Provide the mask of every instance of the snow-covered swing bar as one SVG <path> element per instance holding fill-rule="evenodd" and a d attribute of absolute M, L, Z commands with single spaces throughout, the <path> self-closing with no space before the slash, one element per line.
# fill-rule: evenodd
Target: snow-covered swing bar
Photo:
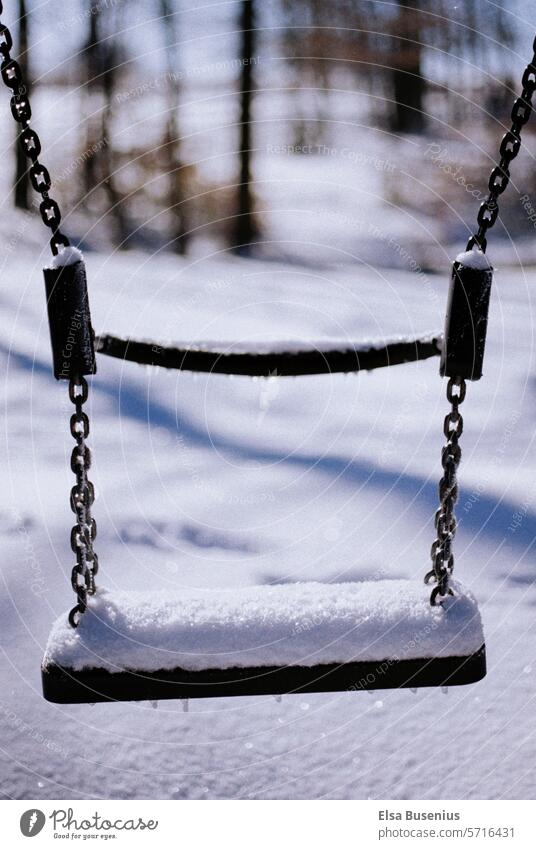
<path fill-rule="evenodd" d="M 141 364 L 185 371 L 261 377 L 278 376 L 298 376 L 367 371 L 426 359 L 448 353 L 443 348 L 443 334 L 437 333 L 414 338 L 401 336 L 381 344 L 377 342 L 346 343 L 341 341 L 299 342 L 294 340 L 268 343 L 191 343 L 172 346 L 161 345 L 157 342 L 121 338 L 110 334 L 103 334 L 95 340 L 95 350 L 101 354 Z M 488 290 L 491 283 L 491 266 L 486 255 L 480 251 L 470 250 L 456 256 L 456 269 L 463 268 L 465 275 L 458 312 L 461 317 L 456 328 L 457 336 L 469 334 L 465 342 L 459 340 L 458 348 L 464 349 L 469 361 L 473 363 L 472 379 L 478 379 L 476 364 L 483 356 L 486 321 L 482 322 L 476 334 L 473 326 L 471 310 L 467 311 L 468 293 L 473 292 L 479 298 L 475 275 L 485 273 L 489 275 Z M 449 355 L 456 358 L 456 348 L 451 344 Z"/>
<path fill-rule="evenodd" d="M 445 354 L 442 333 L 436 333 L 414 338 L 400 336 L 384 343 L 374 342 L 347 343 L 340 341 L 298 342 L 294 340 L 265 343 L 191 343 L 166 346 L 157 342 L 122 338 L 109 334 L 103 334 L 95 340 L 95 350 L 104 355 L 141 364 L 185 371 L 261 377 L 280 376 L 297 376 L 366 371 L 422 360 Z M 465 342 L 459 339 L 458 348 L 464 349 L 468 360 L 473 363 L 472 379 L 477 379 L 477 362 L 483 358 L 486 320 L 480 324 L 477 334 L 472 322 L 472 312 L 467 310 L 469 293 L 478 299 L 479 295 L 475 275 L 485 273 L 489 275 L 488 290 L 491 283 L 491 266 L 486 255 L 480 251 L 470 250 L 456 256 L 456 269 L 463 268 L 465 275 L 458 312 L 461 317 L 456 328 L 457 336 L 469 335 Z M 451 343 L 448 355 L 456 359 L 457 350 Z"/>
<path fill-rule="evenodd" d="M 94 348 L 97 353 L 139 364 L 186 371 L 258 377 L 283 376 L 297 376 L 366 371 L 430 358 L 441 355 L 443 336 L 438 333 L 415 338 L 400 336 L 384 343 L 369 341 L 357 343 L 340 341 L 298 342 L 294 340 L 261 343 L 193 342 L 167 346 L 154 341 L 123 338 L 110 334 L 102 334 L 95 339 Z M 53 323 L 61 305 L 64 315 L 72 315 L 76 306 L 83 311 L 89 328 L 90 321 L 84 277 L 82 302 L 73 303 L 66 309 L 71 277 L 76 277 L 76 268 L 81 268 L 83 260 L 81 252 L 76 248 L 69 246 L 61 250 L 45 273 L 50 276 L 48 297 L 50 318 Z M 94 373 L 94 362 L 90 339 L 83 344 L 83 364 L 88 367 L 81 373 Z M 59 345 L 55 366 L 56 377 L 62 377 L 61 364 L 63 353 Z M 64 316 L 52 336 L 65 335 Z M 58 273 L 61 269 L 65 283 L 59 287 Z M 50 310 L 50 301 L 55 292 L 55 298 L 54 309 Z"/>
<path fill-rule="evenodd" d="M 156 342 L 125 339 L 104 333 L 95 340 L 96 351 L 100 354 L 141 364 L 185 371 L 200 372 L 258 377 L 281 376 L 295 376 L 358 372 L 422 360 L 441 355 L 442 335 L 432 335 L 414 339 L 400 337 L 384 344 L 327 342 L 313 343 L 282 342 L 251 345 L 249 349 L 229 343 L 198 344 L 192 343 L 174 346 L 163 346 Z"/>

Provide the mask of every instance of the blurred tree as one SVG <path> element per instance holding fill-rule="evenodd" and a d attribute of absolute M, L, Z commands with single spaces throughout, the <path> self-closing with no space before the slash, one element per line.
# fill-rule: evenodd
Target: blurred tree
<path fill-rule="evenodd" d="M 85 188 L 87 196 L 92 196 L 102 187 L 107 198 L 108 212 L 112 216 L 116 229 L 116 241 L 123 245 L 128 238 L 130 230 L 127 219 L 123 198 L 116 185 L 116 159 L 112 142 L 113 103 L 122 56 L 122 51 L 113 26 L 116 7 L 111 9 L 88 0 L 88 29 L 85 50 L 87 92 L 90 96 L 90 108 L 87 123 L 86 150 L 83 157 L 85 173 Z"/>
<path fill-rule="evenodd" d="M 422 18 L 419 14 L 421 0 L 397 0 L 399 8 L 392 32 L 401 40 L 395 47 L 391 79 L 393 103 L 390 124 L 393 131 L 401 133 L 419 133 L 423 131 L 425 124 L 423 105 L 426 84 L 422 71 Z"/>
<path fill-rule="evenodd" d="M 454 4 L 448 0 L 433 0 L 427 4 L 419 0 L 396 0 L 397 8 L 395 15 L 386 15 L 384 4 L 375 0 L 369 0 L 375 16 L 381 24 L 379 37 L 374 37 L 378 68 L 371 71 L 384 77 L 386 82 L 387 122 L 396 133 L 419 133 L 428 129 L 429 117 L 439 115 L 445 104 L 444 118 L 449 123 L 455 123 L 452 114 L 462 112 L 466 101 L 464 97 L 486 74 L 485 70 L 492 67 L 492 51 L 497 55 L 504 46 L 513 43 L 513 34 L 507 13 L 501 4 L 502 0 L 491 5 L 484 0 L 474 0 L 470 3 Z M 445 60 L 448 56 L 450 72 L 445 74 Z M 476 117 L 473 110 L 471 120 Z"/>
<path fill-rule="evenodd" d="M 166 47 L 166 70 L 168 101 L 164 133 L 163 151 L 164 155 L 164 169 L 168 177 L 167 206 L 170 211 L 172 222 L 171 242 L 175 252 L 183 255 L 186 251 L 189 238 L 184 186 L 186 172 L 181 163 L 180 140 L 178 116 L 180 89 L 179 81 L 177 47 L 178 38 L 177 29 L 177 15 L 173 13 L 173 0 L 159 0 L 159 14 Z"/>
<path fill-rule="evenodd" d="M 97 9 L 93 15 L 93 10 L 90 6 L 88 20 L 88 29 L 84 51 L 85 65 L 84 83 L 86 123 L 86 149 L 91 150 L 99 136 L 99 122 L 95 121 L 94 111 L 98 97 L 92 97 L 98 93 L 100 87 L 99 70 L 101 63 L 99 55 L 100 47 L 98 41 L 98 17 L 101 12 Z M 86 197 L 98 183 L 97 175 L 96 160 L 95 156 L 86 156 L 84 160 L 84 186 Z"/>
<path fill-rule="evenodd" d="M 254 213 L 254 201 L 252 189 L 251 158 L 252 135 L 251 131 L 252 111 L 252 90 L 254 85 L 253 70 L 256 41 L 254 0 L 242 0 L 240 14 L 241 43 L 240 48 L 240 135 L 239 146 L 240 168 L 237 211 L 234 234 L 234 247 L 237 252 L 244 254 L 249 252 L 251 243 L 259 236 Z"/>
<path fill-rule="evenodd" d="M 451 0 L 396 0 L 386 3 L 381 0 L 339 0 L 331 4 L 316 0 L 281 0 L 283 46 L 287 60 L 299 84 L 321 88 L 340 78 L 344 69 L 347 84 L 349 74 L 363 86 L 367 86 L 376 103 L 382 102 L 385 121 L 395 132 L 418 133 L 427 129 L 428 117 L 441 111 L 447 101 L 447 111 L 452 112 L 452 101 L 463 99 L 452 83 L 452 72 L 445 74 L 445 60 L 461 71 L 460 84 L 467 91 L 486 74 L 480 68 L 492 68 L 494 55 L 498 57 L 502 49 L 513 42 L 513 32 L 502 0 L 490 5 L 486 0 L 472 0 L 466 3 L 452 4 Z M 433 98 L 426 97 L 433 90 Z"/>
<path fill-rule="evenodd" d="M 14 201 L 17 208 L 28 211 L 30 206 L 30 185 L 28 171 L 28 163 L 22 146 L 19 141 L 19 128 L 17 124 L 16 138 L 16 162 L 14 186 Z M 26 89 L 26 93 L 30 96 L 30 68 L 28 47 L 29 37 L 29 17 L 27 10 L 26 0 L 19 0 L 18 5 L 19 31 L 19 46 L 17 59 L 21 69 Z"/>
<path fill-rule="evenodd" d="M 328 103 L 330 83 L 330 68 L 328 59 L 333 42 L 333 37 L 327 26 L 330 18 L 320 0 L 282 0 L 285 24 L 282 33 L 284 54 L 292 72 L 292 122 L 294 134 L 293 144 L 297 150 L 302 150 L 309 145 L 317 145 L 325 141 L 325 132 L 329 117 Z"/>

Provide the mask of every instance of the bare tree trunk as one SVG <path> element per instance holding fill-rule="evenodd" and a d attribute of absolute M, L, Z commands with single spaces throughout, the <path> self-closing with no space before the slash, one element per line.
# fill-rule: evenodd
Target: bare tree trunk
<path fill-rule="evenodd" d="M 14 187 L 14 201 L 17 208 L 28 211 L 30 207 L 30 186 L 28 172 L 28 161 L 19 140 L 20 131 L 17 125 L 16 146 L 16 163 Z M 28 49 L 29 29 L 29 19 L 27 13 L 26 0 L 19 0 L 18 8 L 19 20 L 19 54 L 18 59 L 25 85 L 27 95 L 30 95 L 30 73 Z"/>
<path fill-rule="evenodd" d="M 98 81 L 97 77 L 99 64 L 97 55 L 98 51 L 97 17 L 100 13 L 98 9 L 93 10 L 90 7 L 88 17 L 89 28 L 87 34 L 84 52 L 85 68 L 85 88 L 82 102 L 83 106 L 89 102 L 86 129 L 86 150 L 92 150 L 96 140 L 97 133 L 95 129 L 95 121 L 93 117 L 93 99 L 91 95 L 98 87 Z M 86 197 L 98 183 L 95 156 L 84 156 L 84 192 Z"/>
<path fill-rule="evenodd" d="M 187 234 L 188 227 L 187 214 L 185 209 L 184 172 L 181 168 L 180 143 L 178 113 L 180 90 L 178 80 L 177 33 L 176 18 L 173 14 L 173 5 L 171 0 L 160 0 L 159 8 L 166 46 L 166 62 L 168 93 L 168 109 L 164 137 L 165 169 L 168 177 L 167 194 L 167 205 L 171 214 L 172 224 L 171 238 L 174 251 L 183 256 L 186 252 L 189 238 Z"/>
<path fill-rule="evenodd" d="M 91 0 L 88 0 L 90 6 L 88 38 L 86 49 L 87 77 L 89 91 L 98 91 L 103 100 L 100 112 L 100 121 L 89 119 L 85 157 L 85 186 L 87 194 L 101 184 L 107 196 L 110 214 L 116 226 L 115 240 L 122 244 L 128 239 L 129 231 L 121 193 L 118 191 L 114 174 L 115 160 L 111 139 L 113 100 L 116 85 L 118 49 L 114 40 L 106 38 L 107 32 L 106 24 L 109 23 L 110 10 L 103 10 Z"/>
<path fill-rule="evenodd" d="M 129 237 L 129 231 L 123 201 L 123 196 L 117 187 L 115 175 L 115 156 L 111 142 L 113 109 L 112 105 L 116 84 L 116 60 L 117 54 L 113 47 L 113 42 L 109 41 L 109 46 L 104 55 L 103 89 L 105 101 L 105 105 L 102 113 L 101 134 L 101 139 L 104 143 L 99 150 L 99 156 L 103 172 L 103 182 L 110 205 L 110 212 L 117 227 L 117 241 L 123 246 Z"/>
<path fill-rule="evenodd" d="M 240 172 L 238 196 L 238 213 L 236 219 L 234 237 L 234 246 L 236 251 L 240 253 L 248 253 L 251 244 L 258 235 L 254 213 L 254 203 L 251 185 L 251 116 L 253 77 L 253 60 L 256 43 L 254 0 L 242 0 L 240 28 L 242 32 L 241 55 L 240 106 Z"/>
<path fill-rule="evenodd" d="M 423 113 L 423 103 L 425 91 L 425 81 L 422 75 L 422 61 L 420 0 L 405 0 L 399 9 L 396 34 L 405 40 L 397 41 L 398 46 L 393 61 L 396 66 L 391 73 L 392 93 L 394 101 L 391 126 L 395 132 L 406 133 L 419 133 L 425 130 L 425 119 Z"/>

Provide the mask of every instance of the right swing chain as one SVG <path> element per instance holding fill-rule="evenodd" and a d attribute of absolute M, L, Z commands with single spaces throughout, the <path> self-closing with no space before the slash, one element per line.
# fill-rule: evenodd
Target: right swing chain
<path fill-rule="evenodd" d="M 437 535 L 431 549 L 432 568 L 425 576 L 425 583 L 433 581 L 437 584 L 432 591 L 430 601 L 432 605 L 438 604 L 449 595 L 454 595 L 448 583 L 454 567 L 453 542 L 457 526 L 454 510 L 458 495 L 457 472 L 461 457 L 459 441 L 463 428 L 463 419 L 458 409 L 466 396 L 466 381 L 462 376 L 449 378 L 447 389 L 447 397 L 452 409 L 444 419 L 444 432 L 447 442 L 442 452 L 443 475 L 439 484 L 439 496 L 440 504 L 435 516 Z M 498 197 L 505 191 L 510 179 L 509 164 L 518 155 L 521 145 L 521 132 L 532 112 L 532 98 L 536 88 L 536 37 L 533 42 L 533 57 L 522 74 L 522 93 L 515 101 L 511 112 L 512 125 L 501 141 L 499 163 L 492 170 L 488 181 L 489 195 L 480 207 L 477 216 L 478 230 L 468 241 L 466 251 L 477 249 L 485 253 L 487 246 L 487 231 L 494 225 L 498 215 Z"/>
<path fill-rule="evenodd" d="M 533 58 L 524 70 L 522 78 L 522 94 L 515 100 L 511 114 L 512 126 L 502 139 L 499 151 L 500 155 L 500 162 L 491 172 L 488 183 L 489 194 L 486 200 L 480 206 L 477 217 L 478 231 L 469 238 L 466 250 L 471 250 L 476 247 L 485 253 L 487 245 L 486 231 L 493 226 L 497 218 L 499 210 L 498 203 L 498 197 L 505 191 L 510 179 L 509 164 L 518 155 L 521 145 L 521 132 L 523 127 L 529 119 L 532 111 L 532 97 L 536 88 L 536 37 L 533 43 Z"/>
<path fill-rule="evenodd" d="M 454 558 L 452 547 L 457 525 L 454 510 L 458 495 L 457 471 L 461 458 L 461 449 L 459 445 L 459 438 L 463 430 L 463 420 L 459 407 L 465 398 L 466 390 L 466 381 L 461 378 L 450 378 L 447 387 L 447 398 L 451 405 L 451 410 L 446 416 L 444 422 L 444 432 L 447 442 L 443 449 L 441 458 L 443 474 L 439 484 L 440 505 L 435 515 L 435 522 L 437 537 L 431 547 L 432 569 L 425 575 L 425 582 L 435 581 L 436 585 L 432 591 L 430 600 L 432 605 L 436 605 L 445 597 L 453 594 L 448 583 L 454 566 Z"/>

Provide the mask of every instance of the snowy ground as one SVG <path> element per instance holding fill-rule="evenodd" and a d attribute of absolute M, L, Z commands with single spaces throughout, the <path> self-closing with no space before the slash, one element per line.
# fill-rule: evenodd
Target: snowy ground
<path fill-rule="evenodd" d="M 497 270 L 484 381 L 470 387 L 466 404 L 456 572 L 481 603 L 489 656 L 489 675 L 482 683 L 459 689 L 325 695 L 190 702 L 188 714 L 180 702 L 62 707 L 43 702 L 38 667 L 51 622 L 71 605 L 68 492 L 72 482 L 67 460 L 71 451 L 65 389 L 52 380 L 38 249 L 21 258 L 16 233 L 4 258 L 0 342 L 4 377 L 5 427 L 1 461 L 5 472 L 1 494 L 2 650 L 0 710 L 2 795 L 17 798 L 534 798 L 536 748 L 533 674 L 536 639 L 533 541 L 536 521 L 532 441 L 534 410 L 532 272 L 510 267 Z M 91 396 L 93 472 L 99 495 L 94 509 L 99 525 L 100 581 L 110 587 L 227 587 L 314 579 L 318 581 L 413 577 L 419 582 L 428 567 L 445 402 L 435 360 L 359 375 L 256 381 L 151 370 L 101 357 Z M 442 326 L 447 277 L 368 267 L 325 247 L 323 263 L 291 264 L 234 259 L 222 254 L 185 262 L 166 256 L 88 254 L 88 263 L 95 329 L 163 339 L 357 339 L 436 330 Z"/>
<path fill-rule="evenodd" d="M 534 257 L 533 238 L 489 247 L 497 265 L 484 381 L 470 386 L 466 402 L 456 571 L 482 605 L 490 674 L 483 682 L 459 690 L 325 695 L 190 702 L 188 714 L 180 702 L 62 707 L 44 702 L 40 694 L 40 661 L 51 623 L 72 604 L 69 493 L 72 483 L 66 390 L 52 379 L 42 280 L 45 238 L 37 223 L 8 215 L 0 218 L 0 334 L 5 422 L 0 461 L 4 473 L 0 499 L 1 611 L 0 794 L 17 798 L 534 798 L 536 749 L 533 675 L 536 639 L 533 541 L 536 533 L 536 468 L 532 446 L 535 397 L 532 287 L 536 271 L 515 265 L 518 249 L 525 260 Z M 164 372 L 100 357 L 91 395 L 93 464 L 101 583 L 112 588 L 214 588 L 295 582 L 414 578 L 418 582 L 429 567 L 446 402 L 436 360 L 358 375 L 256 380 Z M 256 190 L 267 241 L 262 260 L 235 259 L 198 237 L 188 262 L 169 255 L 87 253 L 95 330 L 167 341 L 218 340 L 243 344 L 282 340 L 384 340 L 400 334 L 417 335 L 442 329 L 448 279 L 449 243 L 462 250 L 467 233 L 467 193 L 460 188 L 461 219 L 443 202 L 444 176 L 425 154 L 427 140 L 396 140 L 352 121 L 338 127 L 338 146 L 319 155 L 291 156 L 268 151 L 268 143 L 288 141 L 275 120 L 260 134 Z M 75 217 L 66 226 L 88 245 L 98 245 L 98 236 Z M 213 148 L 218 180 L 230 178 L 220 160 L 220 148 Z M 409 203 L 382 200 L 395 185 Z M 61 136 L 51 127 L 51 156 L 62 148 Z M 235 168 L 233 146 L 225 138 L 219 143 Z M 37 121 L 46 118 L 46 101 L 37 99 Z"/>

